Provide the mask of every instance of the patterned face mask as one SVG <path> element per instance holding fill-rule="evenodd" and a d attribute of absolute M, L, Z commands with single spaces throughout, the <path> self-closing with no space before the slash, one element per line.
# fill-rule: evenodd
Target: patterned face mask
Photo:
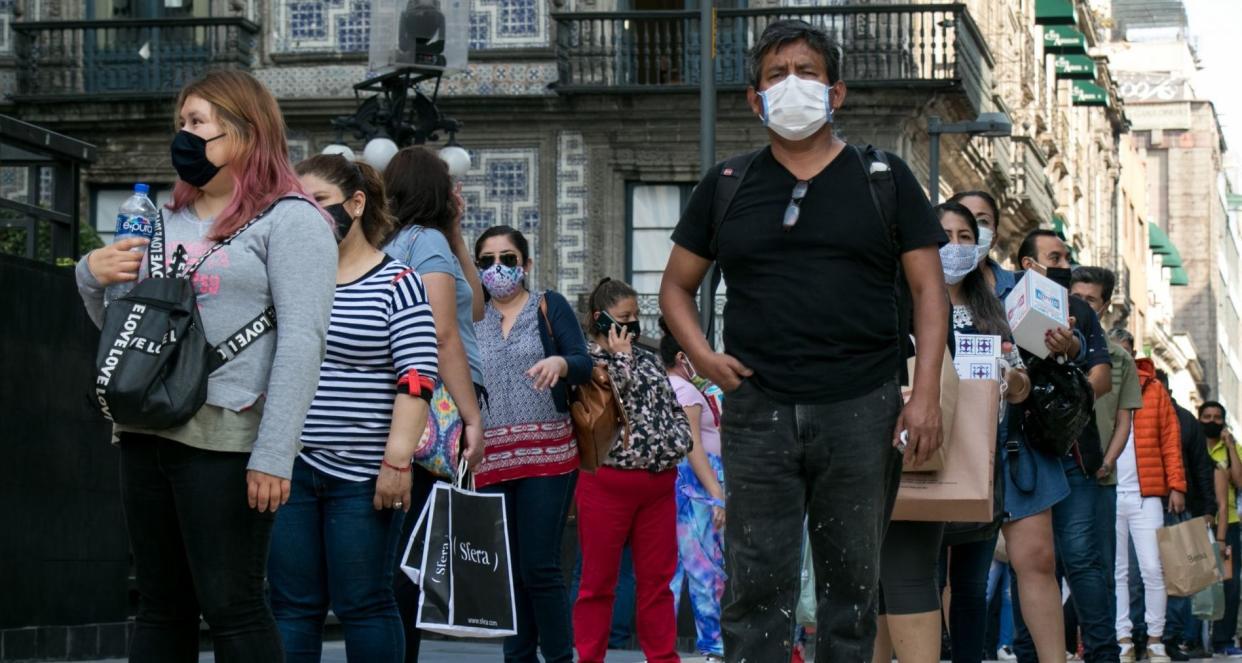
<path fill-rule="evenodd" d="M 986 255 L 988 247 L 969 244 L 947 244 L 940 248 L 941 261 L 946 285 L 953 285 L 959 283 L 972 271 L 976 268 L 980 260 L 980 255 Z"/>
<path fill-rule="evenodd" d="M 525 272 L 523 266 L 508 267 L 498 262 L 480 273 L 480 279 L 483 286 L 493 298 L 506 299 L 518 292 L 523 286 Z"/>

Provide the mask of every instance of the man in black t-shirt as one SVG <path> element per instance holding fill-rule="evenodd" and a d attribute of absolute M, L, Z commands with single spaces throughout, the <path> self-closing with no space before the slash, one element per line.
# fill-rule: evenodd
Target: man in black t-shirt
<path fill-rule="evenodd" d="M 948 326 L 948 304 L 938 250 L 946 238 L 919 184 L 900 158 L 887 156 L 898 200 L 890 202 L 896 218 L 885 221 L 872 198 L 868 171 L 878 167 L 834 135 L 831 122 L 847 93 L 840 76 L 840 52 L 825 33 L 803 21 L 770 23 L 751 53 L 750 105 L 768 128 L 771 144 L 752 159 L 718 228 L 714 228 L 712 208 L 720 178 L 739 176 L 732 168 L 717 166 L 698 185 L 672 237 L 675 243 L 661 286 L 661 304 L 666 320 L 697 370 L 728 393 L 723 411 L 723 453 L 728 490 L 725 554 L 732 599 L 721 613 L 726 657 L 729 661 L 788 661 L 798 583 L 804 513 L 808 515 L 819 595 L 817 650 L 835 661 L 869 661 L 874 640 L 880 546 L 897 489 L 903 444 L 907 456 L 925 460 L 940 444 L 939 379 Z M 712 351 L 699 324 L 693 298 L 713 260 L 718 262 L 729 289 L 724 318 L 724 354 Z M 904 361 L 898 328 L 895 278 L 899 262 L 912 292 L 917 349 L 912 398 L 903 408 L 896 377 Z"/>

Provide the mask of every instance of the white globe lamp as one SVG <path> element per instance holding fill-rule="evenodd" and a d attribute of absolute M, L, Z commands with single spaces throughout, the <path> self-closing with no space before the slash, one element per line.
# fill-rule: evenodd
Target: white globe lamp
<path fill-rule="evenodd" d="M 451 144 L 439 150 L 439 156 L 448 166 L 451 176 L 455 178 L 459 178 L 467 174 L 471 167 L 472 162 L 468 151 L 457 145 Z"/>
<path fill-rule="evenodd" d="M 342 144 L 332 144 L 325 147 L 321 153 L 325 155 L 339 155 L 352 162 L 356 160 L 356 153 L 349 147 Z"/>
<path fill-rule="evenodd" d="M 387 137 L 380 137 L 373 139 L 366 144 L 363 155 L 363 160 L 381 172 L 383 172 L 390 161 L 397 153 L 399 149 L 396 143 Z"/>

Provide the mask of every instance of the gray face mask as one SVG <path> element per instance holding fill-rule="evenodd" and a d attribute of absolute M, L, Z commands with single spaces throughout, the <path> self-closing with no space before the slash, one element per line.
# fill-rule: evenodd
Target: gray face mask
<path fill-rule="evenodd" d="M 979 224 L 978 231 L 978 245 L 984 248 L 979 257 L 980 264 L 986 259 L 992 245 L 994 238 L 994 233 L 992 229 Z"/>

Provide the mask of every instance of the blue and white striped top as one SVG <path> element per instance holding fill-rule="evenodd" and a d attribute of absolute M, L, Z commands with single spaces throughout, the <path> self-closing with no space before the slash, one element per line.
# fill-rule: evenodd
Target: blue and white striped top
<path fill-rule="evenodd" d="M 351 481 L 366 481 L 378 475 L 391 425 L 397 378 L 412 369 L 434 380 L 437 374 L 437 341 L 433 316 L 421 279 L 403 263 L 386 256 L 382 262 L 355 282 L 337 285 L 326 342 L 326 354 L 320 370 L 318 386 L 301 434 L 303 448 L 298 457 L 322 472 Z"/>

